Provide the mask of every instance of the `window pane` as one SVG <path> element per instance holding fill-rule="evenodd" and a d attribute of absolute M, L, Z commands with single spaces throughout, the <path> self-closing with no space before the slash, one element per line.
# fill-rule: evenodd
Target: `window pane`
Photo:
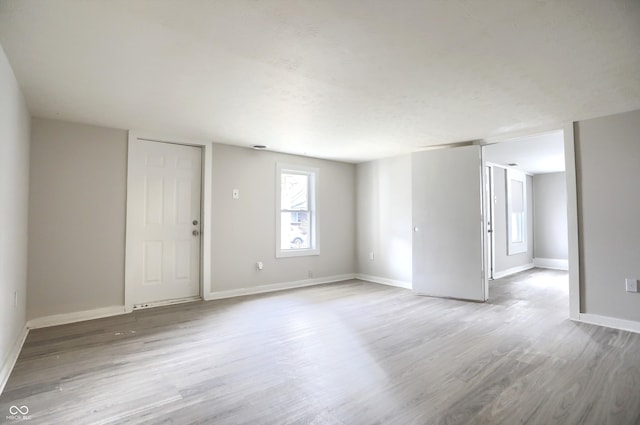
<path fill-rule="evenodd" d="M 311 239 L 309 229 L 310 229 L 309 214 L 308 212 L 281 212 L 281 249 L 285 250 L 292 249 L 309 249 Z"/>
<path fill-rule="evenodd" d="M 516 213 L 520 213 L 524 212 L 524 190 L 523 183 L 524 182 L 512 179 L 511 182 L 511 194 L 512 212 Z"/>
<path fill-rule="evenodd" d="M 513 212 L 511 219 L 511 243 L 522 243 L 524 238 L 524 213 L 519 213 Z"/>
<path fill-rule="evenodd" d="M 309 210 L 308 194 L 309 182 L 309 176 L 300 174 L 291 174 L 281 173 L 281 210 Z M 284 222 L 283 220 L 283 233 L 284 231 Z"/>

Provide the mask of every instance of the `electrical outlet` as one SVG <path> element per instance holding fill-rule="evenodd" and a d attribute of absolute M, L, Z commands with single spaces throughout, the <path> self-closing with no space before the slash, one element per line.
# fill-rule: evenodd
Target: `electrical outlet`
<path fill-rule="evenodd" d="M 369 253 L 369 260 L 373 261 L 374 259 L 374 252 L 372 251 L 370 252 Z"/>
<path fill-rule="evenodd" d="M 627 278 L 626 281 L 626 291 L 629 292 L 638 292 L 638 282 L 636 279 L 632 278 Z"/>

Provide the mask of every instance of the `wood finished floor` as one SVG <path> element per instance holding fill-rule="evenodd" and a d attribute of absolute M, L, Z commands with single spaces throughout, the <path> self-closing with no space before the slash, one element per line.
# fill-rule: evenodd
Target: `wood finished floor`
<path fill-rule="evenodd" d="M 127 315 L 31 331 L 0 401 L 0 422 L 5 421 L 11 405 L 29 406 L 32 424 L 517 424 L 640 424 L 640 335 L 569 321 L 566 272 L 534 270 L 492 282 L 490 303 L 481 304 L 416 296 L 406 290 L 358 281 L 332 284 L 261 295 L 146 310 Z"/>

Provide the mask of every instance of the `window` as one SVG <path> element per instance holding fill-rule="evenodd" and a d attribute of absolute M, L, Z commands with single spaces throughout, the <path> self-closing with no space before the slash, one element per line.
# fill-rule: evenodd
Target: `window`
<path fill-rule="evenodd" d="M 527 252 L 527 241 L 526 188 L 526 175 L 518 171 L 509 169 L 507 172 L 507 203 L 508 225 L 508 255 L 512 255 Z"/>
<path fill-rule="evenodd" d="M 511 212 L 511 243 L 522 243 L 524 240 L 524 213 L 523 202 L 524 186 L 521 181 L 513 180 L 511 182 L 511 190 L 510 192 L 512 201 Z"/>
<path fill-rule="evenodd" d="M 276 257 L 287 257 L 319 254 L 318 221 L 316 206 L 316 191 L 319 169 L 282 164 L 277 164 L 276 181 L 276 202 L 277 206 L 276 217 Z"/>

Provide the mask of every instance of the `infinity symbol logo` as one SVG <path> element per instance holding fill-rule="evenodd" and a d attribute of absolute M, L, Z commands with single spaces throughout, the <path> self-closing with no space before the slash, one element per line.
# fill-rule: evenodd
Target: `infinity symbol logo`
<path fill-rule="evenodd" d="M 14 405 L 10 407 L 9 412 L 12 415 L 20 414 L 22 415 L 26 415 L 29 413 L 29 409 L 28 406 L 21 406 L 19 407 Z"/>

